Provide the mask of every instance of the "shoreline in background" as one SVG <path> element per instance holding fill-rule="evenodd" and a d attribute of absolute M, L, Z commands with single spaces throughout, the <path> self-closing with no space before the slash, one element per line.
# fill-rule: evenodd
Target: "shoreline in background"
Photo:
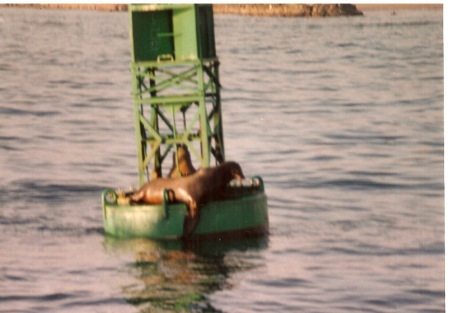
<path fill-rule="evenodd" d="M 363 13 L 357 9 L 355 5 L 349 4 L 336 4 L 331 4 L 222 4 L 214 5 L 213 9 L 215 14 L 232 14 L 236 15 L 259 16 L 293 17 L 325 17 L 352 16 L 363 15 Z"/>
<path fill-rule="evenodd" d="M 108 11 L 127 11 L 127 4 L 89 4 L 85 3 L 75 4 L 53 3 L 49 3 L 37 4 L 39 3 L 23 4 L 16 3 L 12 4 L 0 4 L 0 8 L 5 7 L 22 8 L 45 9 L 53 9 L 76 10 L 87 10 Z"/>
<path fill-rule="evenodd" d="M 49 3 L 47 4 L 0 4 L 0 7 L 17 7 L 43 9 L 55 9 L 78 10 L 118 11 L 117 12 L 127 11 L 127 4 L 89 4 L 85 3 L 77 4 L 63 4 Z M 260 5 L 261 10 L 257 8 L 250 12 L 251 11 L 244 7 L 249 5 L 229 4 L 214 4 L 214 12 L 217 14 L 232 14 L 253 15 L 276 16 L 294 16 L 294 14 L 286 14 L 288 11 L 286 5 L 282 5 L 278 4 L 277 6 L 282 9 L 280 13 L 275 10 L 264 8 L 264 5 Z M 443 4 L 386 4 L 352 4 L 360 11 L 364 14 L 364 11 L 369 11 L 384 10 L 388 11 L 403 10 L 443 10 Z M 287 5 L 299 6 L 302 4 L 288 4 Z M 319 6 L 322 4 L 314 4 L 314 6 Z M 265 4 L 266 8 L 271 4 Z M 298 16 L 309 16 L 307 15 L 295 15 Z"/>
<path fill-rule="evenodd" d="M 443 4 L 412 4 L 414 3 L 408 4 L 397 4 L 393 3 L 393 4 L 388 3 L 378 4 L 372 4 L 366 3 L 368 4 L 355 4 L 356 7 L 361 11 L 367 11 L 388 10 L 388 11 L 397 10 L 443 10 Z"/>

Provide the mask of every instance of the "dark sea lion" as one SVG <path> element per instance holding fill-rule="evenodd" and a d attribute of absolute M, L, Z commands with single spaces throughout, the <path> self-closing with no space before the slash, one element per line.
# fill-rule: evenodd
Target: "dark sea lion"
<path fill-rule="evenodd" d="M 225 162 L 218 166 L 205 169 L 203 168 L 191 175 L 183 177 L 171 178 L 160 178 L 150 181 L 129 198 L 131 203 L 161 204 L 163 202 L 162 193 L 162 189 L 170 190 L 174 201 L 185 203 L 187 207 L 187 214 L 184 227 L 184 236 L 190 238 L 199 220 L 199 212 L 209 199 L 218 199 L 223 198 L 223 194 L 229 182 L 234 179 L 241 179 L 245 178 L 239 164 L 235 162 Z"/>
<path fill-rule="evenodd" d="M 186 176 L 196 172 L 195 168 L 192 164 L 191 157 L 188 149 L 186 145 L 178 145 L 177 150 L 173 155 L 173 165 L 168 176 L 168 177 L 173 178 L 182 176 Z M 176 159 L 178 159 L 178 170 L 177 168 L 177 164 Z"/>

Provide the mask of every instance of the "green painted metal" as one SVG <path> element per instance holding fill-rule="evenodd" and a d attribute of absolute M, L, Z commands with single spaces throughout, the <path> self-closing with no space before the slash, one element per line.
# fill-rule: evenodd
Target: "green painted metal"
<path fill-rule="evenodd" d="M 200 219 L 193 236 L 210 237 L 226 237 L 234 234 L 241 237 L 267 234 L 268 218 L 267 198 L 264 191 L 262 178 L 256 177 L 251 179 L 256 184 L 249 186 L 228 187 L 226 200 L 209 201 L 202 209 Z M 124 238 L 131 238 L 142 237 L 154 239 L 176 239 L 182 237 L 186 206 L 180 203 L 168 203 L 168 197 L 165 197 L 166 201 L 161 205 L 118 205 L 115 191 L 107 189 L 102 194 L 103 207 L 104 227 L 106 233 L 115 237 Z"/>
<path fill-rule="evenodd" d="M 216 58 L 213 12 L 212 5 L 204 4 L 169 4 L 157 5 L 135 4 L 129 6 L 131 26 L 131 31 L 133 62 L 146 61 L 157 61 L 159 57 L 166 55 L 175 60 L 191 60 L 212 58 Z"/>
<path fill-rule="evenodd" d="M 133 82 L 133 91 L 134 113 L 137 147 L 139 184 L 142 186 L 149 179 L 162 176 L 162 167 L 166 157 L 175 145 L 182 144 L 186 145 L 202 167 L 208 168 L 213 158 L 216 164 L 224 162 L 225 158 L 221 112 L 219 73 L 219 63 L 216 56 L 212 5 L 185 4 L 169 5 L 140 5 L 129 5 L 131 26 L 132 54 L 131 70 Z"/>
<path fill-rule="evenodd" d="M 174 45 L 173 40 L 169 34 L 173 34 L 173 27 L 170 22 L 172 17 L 172 11 L 153 12 L 139 11 L 133 13 L 133 21 L 132 25 L 133 29 L 133 57 L 135 61 L 157 60 L 158 55 L 165 54 L 173 55 L 174 51 Z M 160 49 L 153 49 L 156 45 Z"/>

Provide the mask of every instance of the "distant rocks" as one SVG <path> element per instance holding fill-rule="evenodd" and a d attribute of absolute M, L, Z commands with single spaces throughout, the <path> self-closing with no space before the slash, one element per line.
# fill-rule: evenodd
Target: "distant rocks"
<path fill-rule="evenodd" d="M 293 17 L 323 17 L 346 16 L 364 15 L 363 13 L 357 9 L 355 5 L 349 4 L 214 4 L 214 13 L 221 14 L 233 14 L 257 16 L 270 16 Z"/>
<path fill-rule="evenodd" d="M 357 9 L 355 5 L 349 4 L 214 4 L 213 8 L 215 14 L 231 14 L 255 16 L 269 16 L 292 17 L 322 17 L 345 16 L 362 15 L 363 13 Z M 127 11 L 127 4 L 90 4 L 86 3 L 72 4 L 66 4 L 48 3 L 46 4 L 0 4 L 0 7 L 4 6 L 15 7 L 28 7 L 42 9 L 58 9 L 81 10 L 119 11 Z"/>

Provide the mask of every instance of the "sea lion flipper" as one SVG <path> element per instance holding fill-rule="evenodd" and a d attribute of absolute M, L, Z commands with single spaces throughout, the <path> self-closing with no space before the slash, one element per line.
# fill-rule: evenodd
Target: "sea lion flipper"
<path fill-rule="evenodd" d="M 194 200 L 190 200 L 188 204 L 187 203 L 188 213 L 189 217 L 192 218 L 196 215 L 197 215 L 198 211 L 198 206 L 196 201 Z"/>
<path fill-rule="evenodd" d="M 186 204 L 187 208 L 187 211 L 184 223 L 184 235 L 182 235 L 186 238 L 190 238 L 194 232 L 199 220 L 198 207 L 197 202 L 193 200 L 190 201 L 190 202 Z"/>
<path fill-rule="evenodd" d="M 129 197 L 129 203 L 131 204 L 135 204 L 139 203 L 142 198 L 142 192 L 138 192 L 136 193 L 135 193 Z"/>

